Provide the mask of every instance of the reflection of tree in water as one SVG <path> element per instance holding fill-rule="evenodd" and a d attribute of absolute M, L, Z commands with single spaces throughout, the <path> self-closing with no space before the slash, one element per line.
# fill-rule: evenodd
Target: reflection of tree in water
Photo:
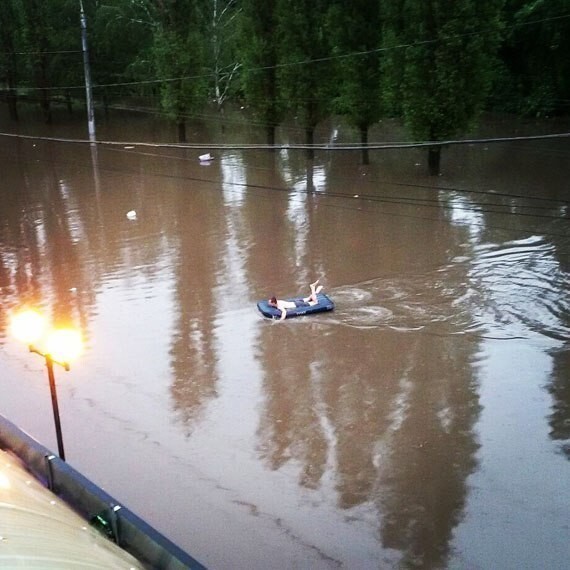
<path fill-rule="evenodd" d="M 24 176 L 24 169 L 22 164 L 16 162 L 15 167 L 4 172 L 3 177 L 6 183 L 2 185 L 2 207 L 0 211 L 0 285 L 2 296 L 2 304 L 7 308 L 19 304 L 35 304 L 41 299 L 39 278 L 40 274 L 38 234 L 35 229 L 35 221 L 26 210 L 30 201 L 28 185 Z M 5 331 L 7 311 L 3 309 L 0 313 L 0 332 Z"/>
<path fill-rule="evenodd" d="M 212 194 L 197 193 L 190 196 L 184 195 L 184 200 L 176 214 L 178 218 L 180 246 L 176 278 L 175 306 L 177 311 L 173 337 L 170 351 L 173 380 L 171 388 L 174 408 L 179 412 L 180 417 L 185 424 L 192 423 L 200 411 L 209 400 L 216 395 L 216 377 L 215 368 L 216 362 L 214 324 L 215 302 L 214 291 L 216 271 L 212 267 L 221 257 L 219 242 L 216 238 L 214 213 L 218 208 L 209 205 Z M 185 221 L 185 208 L 193 210 L 193 214 Z"/>
<path fill-rule="evenodd" d="M 566 342 L 562 347 L 552 353 L 554 363 L 551 383 L 549 390 L 553 398 L 552 413 L 549 419 L 551 429 L 550 435 L 553 440 L 562 442 L 560 448 L 567 458 L 570 459 L 570 343 Z M 560 244 L 558 240 L 554 241 L 556 248 L 556 255 L 561 274 L 567 277 L 570 273 L 570 257 L 566 253 L 567 249 L 565 239 Z M 570 328 L 570 319 L 567 306 L 561 313 L 560 322 L 567 332 Z M 567 288 L 561 283 L 561 290 Z"/>
<path fill-rule="evenodd" d="M 92 276 L 82 278 L 87 272 L 78 249 L 85 247 L 85 242 L 79 245 L 72 235 L 71 226 L 72 208 L 59 185 L 50 146 L 45 151 L 48 158 L 36 172 L 25 159 L 26 153 L 18 154 L 17 167 L 6 172 L 2 190 L 2 209 L 0 220 L 0 283 L 4 308 L 15 308 L 27 305 L 43 308 L 50 305 L 53 320 L 56 325 L 69 325 L 77 319 L 85 332 L 87 315 L 94 298 L 92 287 L 84 287 L 83 283 L 89 282 L 93 285 Z M 0 331 L 3 335 L 6 325 L 6 311 L 2 311 Z"/>
<path fill-rule="evenodd" d="M 376 448 L 380 434 L 384 433 L 389 426 L 390 395 L 394 390 L 394 384 L 401 373 L 400 362 L 392 360 L 390 353 L 398 348 L 393 345 L 393 337 L 384 334 L 379 342 L 379 331 L 374 332 L 349 328 L 344 328 L 335 332 L 334 345 L 343 345 L 343 357 L 327 370 L 325 398 L 330 410 L 330 420 L 334 428 L 337 447 L 336 486 L 340 508 L 347 509 L 371 499 L 377 477 L 377 466 L 375 462 Z M 392 361 L 397 369 L 386 364 Z M 334 352 L 335 347 L 330 345 L 329 350 Z M 325 336 L 324 343 L 329 342 Z"/>
<path fill-rule="evenodd" d="M 554 365 L 554 369 L 552 375 L 552 382 L 549 389 L 553 399 L 552 412 L 549 418 L 550 428 L 551 428 L 550 435 L 553 440 L 562 442 L 559 447 L 569 460 L 570 458 L 570 348 L 568 345 L 553 353 Z"/>
<path fill-rule="evenodd" d="M 267 395 L 266 406 L 263 411 L 259 430 L 262 440 L 260 445 L 262 457 L 268 461 L 272 469 L 277 469 L 290 460 L 298 461 L 301 466 L 300 484 L 310 488 L 316 488 L 324 471 L 327 451 L 327 445 L 317 411 L 318 399 L 311 379 L 318 364 L 313 364 L 314 355 L 307 344 L 307 339 L 299 335 L 285 343 L 282 338 L 285 331 L 283 325 L 266 328 L 266 336 L 262 344 L 264 351 L 263 359 L 271 373 L 267 375 L 267 383 L 265 387 Z"/>
<path fill-rule="evenodd" d="M 377 505 L 381 520 L 382 546 L 403 551 L 403 567 L 437 567 L 445 563 L 452 531 L 460 519 L 466 496 L 466 479 L 475 467 L 474 455 L 477 449 L 472 429 L 478 414 L 478 401 L 471 378 L 471 345 L 462 345 L 445 337 L 383 334 L 345 329 L 349 333 L 336 331 L 333 342 L 344 345 L 343 354 L 351 354 L 350 359 L 337 362 L 328 372 L 326 400 L 336 435 L 337 451 L 337 487 L 340 507 L 348 508 L 371 501 Z"/>
<path fill-rule="evenodd" d="M 53 172 L 51 182 L 45 189 L 49 201 L 45 213 L 45 233 L 50 238 L 46 240 L 46 256 L 51 265 L 49 273 L 52 283 L 53 292 L 52 303 L 52 309 L 54 324 L 64 326 L 69 326 L 71 317 L 74 313 L 75 301 L 72 291 L 77 285 L 76 279 L 80 272 L 76 270 L 80 265 L 77 250 L 74 246 L 70 228 L 70 222 L 58 183 Z"/>
<path fill-rule="evenodd" d="M 471 376 L 473 345 L 449 336 L 403 335 L 343 327 L 335 329 L 334 334 L 318 336 L 324 354 L 342 353 L 342 357 L 332 362 L 318 361 L 320 351 L 307 346 L 307 334 L 297 334 L 300 327 L 285 331 L 278 325 L 264 330 L 262 359 L 266 368 L 266 401 L 260 426 L 261 454 L 275 470 L 290 460 L 300 465 L 300 484 L 312 488 L 318 488 L 328 468 L 332 468 L 339 508 L 349 509 L 367 502 L 378 507 L 382 545 L 403 552 L 402 567 L 437 568 L 445 564 L 453 529 L 460 520 L 467 493 L 466 479 L 475 467 L 476 444 L 472 430 L 480 408 Z"/>
<path fill-rule="evenodd" d="M 461 519 L 467 493 L 467 478 L 476 466 L 475 454 L 478 447 L 472 430 L 479 411 L 478 397 L 471 378 L 472 362 L 469 344 L 462 344 L 449 337 L 445 338 L 424 335 L 416 337 L 404 357 L 407 367 L 397 418 L 386 436 L 386 451 L 379 460 L 380 474 L 377 500 L 383 514 L 382 537 L 384 546 L 404 551 L 403 567 L 432 568 L 444 566 L 453 529 Z"/>

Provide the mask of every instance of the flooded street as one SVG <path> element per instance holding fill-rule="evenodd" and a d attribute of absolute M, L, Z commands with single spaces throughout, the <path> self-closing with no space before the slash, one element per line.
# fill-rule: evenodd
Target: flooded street
<path fill-rule="evenodd" d="M 6 133 L 75 139 L 87 139 L 80 117 L 51 127 L 25 120 L 16 126 L 3 116 L 0 140 L 0 413 L 51 449 L 57 449 L 44 363 L 7 335 L 7 312 L 25 303 L 38 305 L 58 323 L 73 321 L 86 337 L 86 352 L 68 371 L 55 370 L 67 462 L 211 569 L 562 568 L 568 564 L 570 530 L 570 138 L 451 146 L 444 150 L 441 177 L 427 177 L 427 150 L 372 151 L 370 166 L 362 167 L 357 151 L 318 151 L 311 171 L 300 150 L 181 149 L 139 145 L 175 140 L 170 128 L 157 121 L 136 114 L 112 117 L 98 125 L 98 141 L 123 141 L 124 145 L 88 145 L 59 140 L 8 137 Z M 316 277 L 336 304 L 335 312 L 277 322 L 263 318 L 255 306 L 259 299 L 305 294 Z M 261 143 L 263 135 L 241 122 L 198 122 L 188 129 L 192 142 Z M 517 127 L 497 120 L 480 129 L 475 138 L 569 131 L 568 125 L 531 123 Z M 369 137 L 379 142 L 403 140 L 403 132 L 388 123 Z M 323 126 L 318 143 L 351 141 L 349 133 Z M 280 132 L 281 142 L 301 143 L 304 135 L 293 128 Z M 197 156 L 210 150 L 215 160 L 201 165 Z"/>

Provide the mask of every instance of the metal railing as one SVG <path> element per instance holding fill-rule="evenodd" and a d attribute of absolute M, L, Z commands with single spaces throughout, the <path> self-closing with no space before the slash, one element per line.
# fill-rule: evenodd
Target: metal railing
<path fill-rule="evenodd" d="M 1 415 L 0 416 L 0 448 L 11 452 L 16 455 L 35 478 L 119 546 L 149 568 L 160 570 L 201 570 L 205 567 L 141 519 L 88 479 Z"/>

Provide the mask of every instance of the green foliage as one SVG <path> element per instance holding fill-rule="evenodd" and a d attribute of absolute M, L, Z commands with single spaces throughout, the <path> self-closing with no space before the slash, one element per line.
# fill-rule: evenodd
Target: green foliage
<path fill-rule="evenodd" d="M 498 110 L 504 110 L 522 115 L 541 116 L 557 113 L 567 113 L 570 109 L 570 22 L 569 14 L 570 4 L 567 0 L 538 0 L 532 1 L 508 0 L 505 9 L 506 28 L 508 33 L 500 52 L 502 67 L 501 79 L 493 95 L 493 107 Z"/>
<path fill-rule="evenodd" d="M 485 107 L 538 117 L 570 111 L 570 24 L 568 0 L 110 0 L 83 0 L 87 18 L 95 100 L 133 93 L 159 93 L 162 106 L 177 121 L 215 98 L 219 104 L 228 96 L 245 97 L 249 107 L 269 129 L 274 129 L 288 112 L 295 115 L 308 132 L 332 113 L 341 114 L 362 132 L 384 115 L 402 117 L 414 138 L 440 140 L 469 131 Z M 0 5 L 0 80 L 4 87 L 27 89 L 48 108 L 50 97 L 63 94 L 52 87 L 74 87 L 73 95 L 82 96 L 84 82 L 78 0 L 1 0 Z M 97 87 L 139 81 L 138 86 Z"/>
<path fill-rule="evenodd" d="M 141 0 L 134 2 L 130 0 L 116 0 L 112 3 L 101 2 L 91 16 L 88 23 L 90 34 L 89 41 L 93 75 L 99 84 L 112 84 L 131 80 L 136 81 L 147 81 L 153 79 L 150 55 L 153 39 L 152 35 L 154 24 L 149 7 Z M 116 88 L 111 91 L 120 94 L 125 91 Z M 133 92 L 135 88 L 129 87 L 127 92 Z"/>
<path fill-rule="evenodd" d="M 331 3 L 328 11 L 327 28 L 331 54 L 338 57 L 333 60 L 336 90 L 332 106 L 336 112 L 346 116 L 351 124 L 359 128 L 366 128 L 378 121 L 381 115 L 379 51 L 381 27 L 380 21 L 379 2 L 375 0 L 338 0 Z"/>
<path fill-rule="evenodd" d="M 246 101 L 256 116 L 266 125 L 270 128 L 278 125 L 282 118 L 282 107 L 277 97 L 277 78 L 276 67 L 278 63 L 278 56 L 277 45 L 275 41 L 276 27 L 276 0 L 242 0 L 242 12 L 239 23 L 239 35 L 238 52 L 241 62 L 240 82 Z"/>
<path fill-rule="evenodd" d="M 189 33 L 182 37 L 174 31 L 161 29 L 155 33 L 153 49 L 153 61 L 158 76 L 164 80 L 161 84 L 161 102 L 168 116 L 174 119 L 180 119 L 203 104 L 206 90 L 200 56 L 201 43 L 195 34 Z"/>
<path fill-rule="evenodd" d="M 200 31 L 195 24 L 198 20 L 194 4 L 188 0 L 162 4 L 161 10 L 157 11 L 157 25 L 154 29 L 152 52 L 153 67 L 158 78 L 162 79 L 160 92 L 162 107 L 171 118 L 180 121 L 190 112 L 202 105 L 206 96 L 206 84 L 203 64 L 203 43 Z"/>
<path fill-rule="evenodd" d="M 329 58 L 330 52 L 325 23 L 325 16 L 329 2 L 325 0 L 277 0 L 277 50 L 280 65 L 277 71 L 280 98 L 282 103 L 289 111 L 296 113 L 305 128 L 311 130 L 330 113 L 334 81 L 331 64 Z"/>
<path fill-rule="evenodd" d="M 502 0 L 458 0 L 452 3 L 442 0 L 426 0 L 420 3 L 408 0 L 393 3 L 384 14 L 384 44 L 387 49 L 382 68 L 387 77 L 384 91 L 387 107 L 394 112 L 400 112 L 414 137 L 421 140 L 441 140 L 469 129 L 482 111 L 492 84 L 495 54 L 500 41 Z"/>
<path fill-rule="evenodd" d="M 209 91 L 210 97 L 221 108 L 227 98 L 233 91 L 234 78 L 240 66 L 237 61 L 237 57 L 239 29 L 239 18 L 241 11 L 241 3 L 237 0 L 210 0 L 210 2 L 204 2 L 201 8 L 202 17 L 204 21 L 203 34 L 205 41 L 205 48 L 204 53 L 206 66 L 209 71 Z"/>
<path fill-rule="evenodd" d="M 26 52 L 27 64 L 32 74 L 32 84 L 43 88 L 53 85 L 67 86 L 75 82 L 80 84 L 83 80 L 79 8 L 77 3 L 70 0 L 54 0 L 48 3 L 40 0 L 20 0 L 20 7 L 23 20 L 23 26 L 21 31 L 23 38 L 23 46 Z"/>
<path fill-rule="evenodd" d="M 0 5 L 0 83 L 9 87 L 14 87 L 18 76 L 18 69 L 17 52 L 23 50 L 23 16 L 20 3 L 13 0 L 4 0 Z"/>

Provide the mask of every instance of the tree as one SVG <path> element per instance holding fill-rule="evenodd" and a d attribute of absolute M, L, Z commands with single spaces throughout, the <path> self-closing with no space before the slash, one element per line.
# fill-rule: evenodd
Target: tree
<path fill-rule="evenodd" d="M 500 51 L 501 63 L 501 78 L 494 93 L 494 108 L 523 115 L 542 116 L 567 112 L 570 97 L 570 21 L 568 17 L 569 0 L 541 0 L 530 2 L 526 0 L 507 0 L 505 8 L 506 39 Z"/>
<path fill-rule="evenodd" d="M 401 114 L 413 137 L 420 140 L 441 141 L 471 128 L 483 109 L 492 84 L 495 59 L 500 40 L 502 0 L 457 0 L 452 2 L 448 0 L 395 0 L 384 8 L 384 54 L 382 68 L 387 78 L 384 88 L 385 99 L 392 110 Z M 441 146 L 433 146 L 428 151 L 429 174 L 439 174 Z"/>
<path fill-rule="evenodd" d="M 13 0 L 4 0 L 0 5 L 0 79 L 6 86 L 10 117 L 14 120 L 18 120 L 17 103 L 18 69 L 17 55 L 18 45 L 21 45 L 21 36 L 20 31 L 23 25 L 23 19 L 19 4 Z"/>
<path fill-rule="evenodd" d="M 329 12 L 329 40 L 332 45 L 332 56 L 338 56 L 335 60 L 337 93 L 333 103 L 335 111 L 345 116 L 352 125 L 358 129 L 360 136 L 360 141 L 363 146 L 362 159 L 363 164 L 369 164 L 369 157 L 367 148 L 369 127 L 380 119 L 381 113 L 379 52 L 381 27 L 380 22 L 379 2 L 375 0 L 337 0 L 332 5 Z"/>
<path fill-rule="evenodd" d="M 145 82 L 154 79 L 152 71 L 151 50 L 153 42 L 153 30 L 157 25 L 151 4 L 145 0 L 116 0 L 112 3 L 105 1 L 97 0 L 96 8 L 90 19 L 92 31 L 89 44 L 92 63 L 92 70 L 98 84 L 105 85 L 126 82 L 141 82 L 134 85 L 110 87 L 104 87 L 103 94 L 105 104 L 122 94 L 139 93 L 157 88 L 154 84 Z"/>
<path fill-rule="evenodd" d="M 50 85 L 49 62 L 49 44 L 50 30 L 49 21 L 50 9 L 48 4 L 39 0 L 23 0 L 22 4 L 26 25 L 24 30 L 34 77 L 34 87 L 39 90 L 40 98 L 40 103 L 45 123 L 51 123 L 52 117 L 49 89 Z"/>
<path fill-rule="evenodd" d="M 208 55 L 207 60 L 211 69 L 211 74 L 213 81 L 213 98 L 219 110 L 221 110 L 226 99 L 231 91 L 233 81 L 240 66 L 235 57 L 238 28 L 237 22 L 240 11 L 238 0 L 211 0 L 211 12 L 206 16 L 205 35 L 207 39 L 206 46 Z"/>
<path fill-rule="evenodd" d="M 276 0 L 242 0 L 242 14 L 240 20 L 239 52 L 242 64 L 241 75 L 241 85 L 246 101 L 253 112 L 265 127 L 267 144 L 273 146 L 275 142 L 275 130 L 283 118 L 283 106 L 278 98 L 277 83 L 277 67 L 278 59 L 277 46 L 275 41 L 276 27 Z"/>
<path fill-rule="evenodd" d="M 74 0 L 52 0 L 48 3 L 41 0 L 21 0 L 15 3 L 21 9 L 22 25 L 21 29 L 24 67 L 26 73 L 22 75 L 22 86 L 29 86 L 38 96 L 45 123 L 50 123 L 52 119 L 52 103 L 54 93 L 66 90 L 67 86 L 81 84 L 83 80 L 83 68 L 81 62 L 81 42 L 78 3 Z"/>
<path fill-rule="evenodd" d="M 175 120 L 177 125 L 179 142 L 186 142 L 186 134 L 185 121 L 188 114 L 203 104 L 206 96 L 206 86 L 202 54 L 203 40 L 198 26 L 199 18 L 195 3 L 191 0 L 155 0 L 157 26 L 154 32 L 154 40 L 152 53 L 155 69 L 161 81 L 161 103 L 168 116 Z"/>
<path fill-rule="evenodd" d="M 314 130 L 318 123 L 328 116 L 331 108 L 332 80 L 329 45 L 325 23 L 329 0 L 277 0 L 277 35 L 279 63 L 278 72 L 278 83 L 281 100 L 291 112 L 296 113 L 305 130 L 306 143 L 309 147 L 307 157 L 312 160 L 315 151 L 310 147 L 314 141 Z"/>

